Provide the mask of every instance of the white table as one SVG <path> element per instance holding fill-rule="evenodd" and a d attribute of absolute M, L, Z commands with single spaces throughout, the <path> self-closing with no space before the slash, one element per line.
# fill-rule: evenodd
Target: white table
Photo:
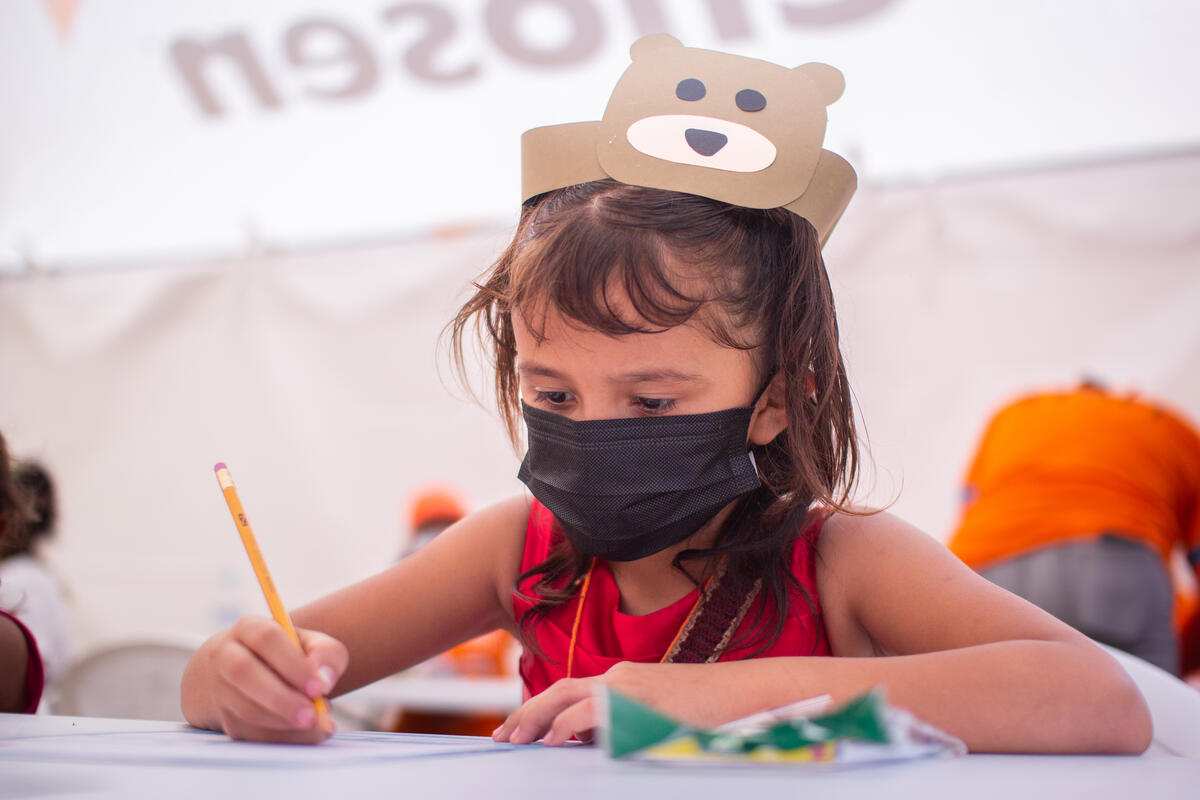
<path fill-rule="evenodd" d="M 466 678 L 449 676 L 402 673 L 375 682 L 337 698 L 335 704 L 350 702 L 382 709 L 402 707 L 408 710 L 453 713 L 495 713 L 505 715 L 517 709 L 522 701 L 522 684 L 518 677 L 505 678 L 481 677 Z"/>
<path fill-rule="evenodd" d="M 54 797 L 125 798 L 202 798 L 206 800 L 289 798 L 382 798 L 408 800 L 431 798 L 550 800 L 630 800 L 643 797 L 736 800 L 743 798 L 871 798 L 880 800 L 946 798 L 1029 800 L 1033 798 L 1143 799 L 1200 797 L 1200 760 L 1161 756 L 1127 757 L 978 756 L 853 769 L 669 767 L 613 761 L 595 747 L 496 746 L 470 737 L 442 737 L 456 744 L 484 747 L 478 752 L 339 765 L 280 767 L 146 763 L 66 763 L 56 757 L 7 759 L 4 748 L 15 754 L 13 742 L 28 737 L 138 732 L 168 738 L 187 728 L 176 723 L 0 714 L 0 798 Z M 398 745 L 415 737 L 392 733 Z"/>

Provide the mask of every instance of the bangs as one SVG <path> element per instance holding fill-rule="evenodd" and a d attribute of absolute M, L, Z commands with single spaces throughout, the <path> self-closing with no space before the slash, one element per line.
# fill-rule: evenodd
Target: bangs
<path fill-rule="evenodd" d="M 735 243 L 714 247 L 710 238 L 685 223 L 692 216 L 712 217 L 711 200 L 613 183 L 611 191 L 576 200 L 569 189 L 527 210 L 521 245 L 511 263 L 505 305 L 520 314 L 534 336 L 542 341 L 548 316 L 555 312 L 571 325 L 616 336 L 638 333 L 655 333 L 695 321 L 720 345 L 749 350 L 761 343 L 760 331 L 754 330 L 738 291 L 745 268 Z M 631 207 L 644 212 L 659 201 L 669 213 L 629 213 Z M 643 194 L 631 205 L 629 194 Z M 676 220 L 671 226 L 663 226 L 663 218 Z M 695 206 L 691 215 L 685 206 Z"/>

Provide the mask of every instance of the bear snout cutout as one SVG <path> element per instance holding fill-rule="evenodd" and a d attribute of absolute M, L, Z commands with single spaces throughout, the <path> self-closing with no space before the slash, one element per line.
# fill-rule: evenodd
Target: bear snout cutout
<path fill-rule="evenodd" d="M 686 142 L 690 145 L 692 149 L 704 156 L 712 156 L 724 147 L 728 140 L 726 135 L 713 131 L 694 128 L 687 128 L 684 133 Z"/>
<path fill-rule="evenodd" d="M 755 172 L 768 168 L 775 160 L 778 151 L 772 141 L 758 131 L 745 125 L 721 118 L 693 115 L 670 114 L 645 117 L 635 121 L 626 129 L 626 138 L 631 146 L 642 154 L 678 164 L 700 166 L 732 172 Z"/>

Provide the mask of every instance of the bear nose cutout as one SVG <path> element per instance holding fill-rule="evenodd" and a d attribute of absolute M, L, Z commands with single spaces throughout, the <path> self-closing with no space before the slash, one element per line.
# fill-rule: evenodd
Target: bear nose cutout
<path fill-rule="evenodd" d="M 685 138 L 690 147 L 699 154 L 706 156 L 712 156 L 724 147 L 728 140 L 726 135 L 716 132 L 702 129 L 688 128 L 685 132 Z"/>

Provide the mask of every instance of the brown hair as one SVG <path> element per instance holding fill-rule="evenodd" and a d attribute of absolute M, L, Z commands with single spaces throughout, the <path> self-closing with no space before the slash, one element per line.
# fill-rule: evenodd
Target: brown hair
<path fill-rule="evenodd" d="M 6 442 L 0 432 L 0 560 L 19 552 L 25 540 L 25 533 L 29 512 L 28 503 L 24 494 L 15 481 Z"/>
<path fill-rule="evenodd" d="M 52 535 L 57 519 L 57 508 L 55 487 L 48 471 L 38 462 L 27 460 L 18 462 L 12 471 L 12 479 L 25 505 L 26 519 L 24 524 L 7 537 L 0 549 L 0 557 L 31 553 L 39 541 Z"/>
<path fill-rule="evenodd" d="M 813 503 L 843 510 L 857 475 L 858 451 L 850 392 L 840 351 L 833 299 L 815 231 L 810 223 L 783 209 L 752 210 L 693 195 L 601 180 L 556 190 L 531 199 L 524 207 L 513 239 L 448 326 L 458 375 L 469 384 L 464 345 L 472 327 L 494 371 L 496 403 L 515 447 L 520 447 L 520 398 L 512 313 L 518 310 L 535 337 L 543 336 L 547 312 L 553 310 L 582 327 L 614 335 L 662 330 L 691 321 L 722 345 L 750 351 L 763 381 L 772 373 L 782 378 L 788 412 L 787 428 L 768 445 L 753 448 L 763 487 L 745 496 L 725 522 L 712 549 L 682 551 L 674 562 L 728 553 L 728 567 L 761 577 L 771 610 L 775 624 L 766 648 L 779 636 L 788 610 L 788 586 L 799 586 L 790 570 L 790 550 Z M 534 621 L 573 597 L 590 562 L 563 537 L 546 560 L 520 575 L 516 584 L 537 575 L 535 604 L 519 623 L 526 634 Z M 638 318 L 620 315 L 611 300 L 618 294 L 631 305 Z"/>

